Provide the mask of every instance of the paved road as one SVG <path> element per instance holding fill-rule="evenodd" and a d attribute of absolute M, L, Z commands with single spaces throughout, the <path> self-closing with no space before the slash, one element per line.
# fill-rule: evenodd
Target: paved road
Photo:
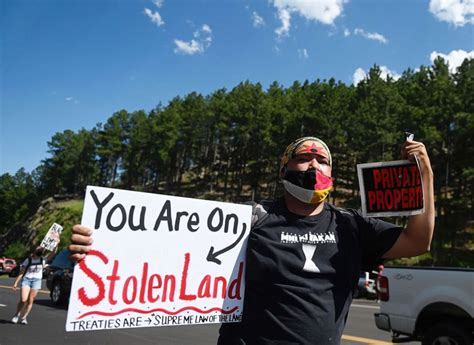
<path fill-rule="evenodd" d="M 145 328 L 107 331 L 73 332 L 64 332 L 67 310 L 53 307 L 50 302 L 48 292 L 44 290 L 41 291 L 30 315 L 26 326 L 11 324 L 10 320 L 15 310 L 19 295 L 10 288 L 13 282 L 11 278 L 0 276 L 0 345 L 61 345 L 65 344 L 90 345 L 136 345 L 146 344 L 169 345 L 215 345 L 219 325 L 204 325 Z M 353 303 L 341 345 L 360 345 L 364 344 L 383 345 L 391 344 L 390 334 L 379 330 L 375 327 L 373 315 L 378 309 L 377 304 L 371 301 L 357 300 Z M 419 345 L 419 343 L 411 342 L 406 345 Z"/>

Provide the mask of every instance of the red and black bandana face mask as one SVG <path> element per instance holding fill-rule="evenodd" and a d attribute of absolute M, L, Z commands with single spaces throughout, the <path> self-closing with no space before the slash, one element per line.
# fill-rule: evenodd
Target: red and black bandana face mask
<path fill-rule="evenodd" d="M 286 170 L 283 179 L 283 183 L 286 191 L 301 201 L 307 203 L 316 204 L 320 203 L 326 199 L 333 187 L 333 182 L 331 178 L 325 175 L 318 169 L 310 169 L 306 171 L 300 171 Z"/>

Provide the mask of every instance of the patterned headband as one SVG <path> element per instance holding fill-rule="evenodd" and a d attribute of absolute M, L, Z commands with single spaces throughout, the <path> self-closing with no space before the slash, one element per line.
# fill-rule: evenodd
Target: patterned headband
<path fill-rule="evenodd" d="M 286 166 L 289 160 L 293 158 L 295 154 L 304 153 L 314 153 L 320 155 L 329 159 L 329 165 L 332 166 L 332 157 L 329 149 L 327 145 L 321 139 L 314 137 L 309 136 L 305 137 L 299 138 L 294 141 L 288 145 L 282 156 L 280 166 L 281 168 Z M 313 144 L 311 147 L 305 147 L 304 150 L 297 150 L 302 146 L 303 142 L 311 141 L 315 142 L 320 145 Z"/>

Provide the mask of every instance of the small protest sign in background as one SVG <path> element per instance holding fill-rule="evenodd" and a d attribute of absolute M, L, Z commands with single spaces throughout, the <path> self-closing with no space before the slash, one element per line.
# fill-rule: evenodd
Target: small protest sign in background
<path fill-rule="evenodd" d="M 245 248 L 250 226 L 252 210 L 251 206 L 89 186 L 86 191 L 82 224 L 92 229 L 94 242 L 88 255 L 75 266 L 66 326 L 66 331 L 76 331 L 214 323 L 225 322 L 237 322 L 241 320 L 244 292 Z"/>
<path fill-rule="evenodd" d="M 48 231 L 41 243 L 40 246 L 44 248 L 49 251 L 53 251 L 56 247 L 60 241 L 60 235 L 63 229 L 63 227 L 57 223 L 53 223 L 53 224 Z"/>
<path fill-rule="evenodd" d="M 366 216 L 395 216 L 419 214 L 424 212 L 423 189 L 421 176 L 419 168 L 417 164 L 406 160 L 359 164 L 357 166 L 361 195 L 362 213 Z"/>

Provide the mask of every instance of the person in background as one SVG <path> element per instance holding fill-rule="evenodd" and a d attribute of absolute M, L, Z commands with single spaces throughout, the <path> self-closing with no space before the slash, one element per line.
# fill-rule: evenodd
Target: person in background
<path fill-rule="evenodd" d="M 377 299 L 377 303 L 380 303 L 380 280 L 383 275 L 384 265 L 385 264 L 382 264 L 378 265 L 377 269 L 375 272 L 377 276 L 376 277 L 376 287 Z"/>
<path fill-rule="evenodd" d="M 58 246 L 53 250 L 47 257 L 43 257 L 44 251 L 44 247 L 37 247 L 31 255 L 25 259 L 21 265 L 20 272 L 13 285 L 13 290 L 17 290 L 18 283 L 21 281 L 20 290 L 20 299 L 18 303 L 16 313 L 10 321 L 15 324 L 19 323 L 24 325 L 28 324 L 27 317 L 31 311 L 33 303 L 41 287 L 42 281 L 43 270 L 49 260 L 50 261 L 57 251 Z"/>
<path fill-rule="evenodd" d="M 326 201 L 333 184 L 332 172 L 333 162 L 328 146 L 320 139 L 315 137 L 304 137 L 296 140 L 287 147 L 281 159 L 280 176 L 284 189 L 284 195 L 280 198 L 258 204 L 260 219 L 252 227 L 247 244 L 244 307 L 241 323 L 226 323 L 221 326 L 218 345 L 332 345 L 340 343 L 352 298 L 361 270 L 370 271 L 385 258 L 395 258 L 419 255 L 429 250 L 434 228 L 435 216 L 433 182 L 433 174 L 426 148 L 421 142 L 405 141 L 402 150 L 402 158 L 419 161 L 423 181 L 425 210 L 423 214 L 410 216 L 407 227 L 403 229 L 396 225 L 377 219 L 364 217 L 356 210 L 337 208 Z M 72 259 L 78 261 L 85 257 L 92 243 L 92 230 L 77 224 L 74 228 L 69 249 L 73 252 Z"/>

